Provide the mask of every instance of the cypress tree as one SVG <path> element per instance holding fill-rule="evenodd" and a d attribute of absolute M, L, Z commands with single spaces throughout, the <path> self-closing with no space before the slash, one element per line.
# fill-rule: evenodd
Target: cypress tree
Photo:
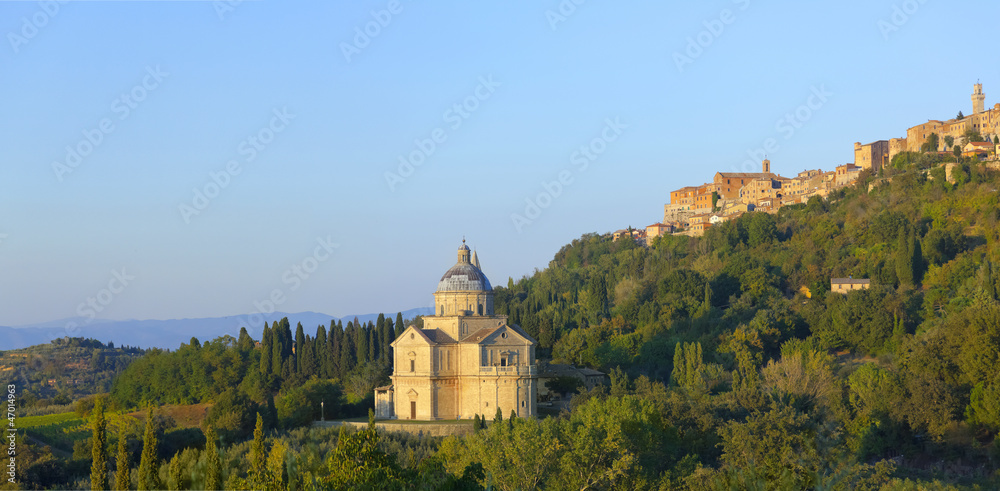
<path fill-rule="evenodd" d="M 368 338 L 368 360 L 373 363 L 378 360 L 379 355 L 378 348 L 379 347 L 378 340 L 377 331 L 374 325 L 370 321 L 367 325 L 366 334 Z"/>
<path fill-rule="evenodd" d="M 474 418 L 473 426 L 474 432 L 478 433 L 481 428 L 481 420 L 479 414 L 477 413 Z"/>
<path fill-rule="evenodd" d="M 340 363 L 340 336 L 343 334 L 338 335 L 338 331 L 334 322 L 331 322 L 331 328 L 328 337 L 327 364 L 328 374 L 328 378 L 340 378 L 340 373 L 339 369 Z"/>
<path fill-rule="evenodd" d="M 126 491 L 130 489 L 131 485 L 131 481 L 129 455 L 127 448 L 127 437 L 123 434 L 119 434 L 115 479 L 115 490 L 120 491 Z"/>
<path fill-rule="evenodd" d="M 324 325 L 318 325 L 313 350 L 317 368 L 315 373 L 321 378 L 330 378 L 327 361 L 328 359 L 328 345 L 326 329 Z"/>
<path fill-rule="evenodd" d="M 395 326 L 395 337 L 399 337 L 399 336 L 405 329 L 404 323 L 401 312 L 398 312 L 396 317 Z"/>
<path fill-rule="evenodd" d="M 212 427 L 208 426 L 206 434 L 206 465 L 205 484 L 204 486 L 206 490 L 215 490 L 222 489 L 221 472 L 221 462 L 218 450 L 216 433 Z"/>
<path fill-rule="evenodd" d="M 253 340 L 248 333 L 247 329 L 245 327 L 241 327 L 241 328 L 237 344 L 238 348 L 241 352 L 248 352 L 253 348 L 254 344 Z"/>
<path fill-rule="evenodd" d="M 180 457 L 179 459 L 180 452 L 178 452 L 170 459 L 168 470 L 169 479 L 168 486 L 170 490 L 178 490 L 182 489 L 181 482 L 183 478 L 183 471 L 180 464 Z"/>
<path fill-rule="evenodd" d="M 266 460 L 267 458 L 263 433 L 263 421 L 260 413 L 258 413 L 253 440 L 251 444 L 249 457 L 250 461 L 250 467 L 248 470 L 250 488 L 257 490 L 264 489 L 264 483 L 266 475 Z"/>
<path fill-rule="evenodd" d="M 356 360 L 354 346 L 354 329 L 353 324 L 349 322 L 341 340 L 340 369 L 340 375 L 343 379 L 354 368 Z"/>
<path fill-rule="evenodd" d="M 895 267 L 898 280 L 901 285 L 914 285 L 914 271 L 912 242 L 904 229 L 900 229 L 897 242 L 896 261 Z"/>
<path fill-rule="evenodd" d="M 377 344 L 376 344 L 378 356 L 378 360 L 382 360 L 385 356 L 385 349 L 384 349 L 386 341 L 385 328 L 385 314 L 380 313 L 375 324 Z"/>
<path fill-rule="evenodd" d="M 151 405 L 147 412 L 146 426 L 143 441 L 143 448 L 140 460 L 138 490 L 155 490 L 160 488 L 159 477 L 159 464 L 157 456 L 157 450 L 158 444 L 153 415 L 153 408 Z"/>
<path fill-rule="evenodd" d="M 310 336 L 306 334 L 306 339 L 303 354 L 303 375 L 308 378 L 319 374 L 319 365 L 317 359 L 317 350 L 316 352 L 317 342 Z"/>
<path fill-rule="evenodd" d="M 103 399 L 97 398 L 93 412 L 94 416 L 92 446 L 91 490 L 106 490 L 110 488 L 108 474 L 106 448 L 106 424 Z"/>
<path fill-rule="evenodd" d="M 503 419 L 502 415 L 502 411 L 500 407 L 498 405 L 494 419 L 494 423 L 497 424 L 502 423 Z"/>
<path fill-rule="evenodd" d="M 295 336 L 294 352 L 296 360 L 295 368 L 296 373 L 303 373 L 305 369 L 304 359 L 305 349 L 305 336 L 302 324 L 300 321 L 297 325 Z"/>
<path fill-rule="evenodd" d="M 356 319 L 354 320 L 352 333 L 354 337 L 354 341 L 356 365 L 360 365 L 367 361 L 368 353 L 368 335 L 364 326 Z"/>
<path fill-rule="evenodd" d="M 260 371 L 262 379 L 266 380 L 273 372 L 271 351 L 272 353 L 273 335 L 273 331 L 265 324 L 262 337 L 261 346 Z"/>

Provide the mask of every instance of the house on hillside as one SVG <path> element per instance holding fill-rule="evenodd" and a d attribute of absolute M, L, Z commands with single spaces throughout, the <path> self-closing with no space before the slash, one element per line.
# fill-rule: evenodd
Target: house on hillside
<path fill-rule="evenodd" d="M 869 279 L 855 279 L 848 277 L 850 278 L 831 278 L 831 291 L 833 292 L 846 294 L 847 292 L 855 290 L 861 290 L 868 289 L 871 283 Z"/>

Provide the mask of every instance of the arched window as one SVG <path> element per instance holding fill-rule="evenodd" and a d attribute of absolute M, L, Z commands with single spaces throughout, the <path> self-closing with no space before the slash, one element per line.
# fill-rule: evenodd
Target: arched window
<path fill-rule="evenodd" d="M 444 316 L 445 310 L 444 306 L 442 303 L 440 306 L 440 311 L 439 316 Z"/>
<path fill-rule="evenodd" d="M 483 304 L 480 303 L 478 306 L 478 313 L 481 317 L 482 316 L 484 312 L 483 311 Z"/>

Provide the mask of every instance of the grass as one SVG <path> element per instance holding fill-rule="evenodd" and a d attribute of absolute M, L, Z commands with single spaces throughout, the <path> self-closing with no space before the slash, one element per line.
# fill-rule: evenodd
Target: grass
<path fill-rule="evenodd" d="M 48 415 L 19 418 L 16 422 L 17 427 L 24 430 L 31 437 L 44 443 L 62 450 L 71 452 L 75 442 L 88 438 L 92 432 L 85 419 L 81 418 L 73 412 Z"/>
<path fill-rule="evenodd" d="M 15 423 L 18 428 L 26 429 L 62 423 L 76 419 L 81 419 L 73 412 L 64 412 L 66 413 L 61 413 L 38 416 L 21 417 L 16 419 Z"/>

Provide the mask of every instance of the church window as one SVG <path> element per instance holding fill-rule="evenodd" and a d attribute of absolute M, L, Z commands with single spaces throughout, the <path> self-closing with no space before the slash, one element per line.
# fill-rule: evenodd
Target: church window
<path fill-rule="evenodd" d="M 478 306 L 478 313 L 481 317 L 483 314 L 483 305 L 480 303 Z"/>
<path fill-rule="evenodd" d="M 410 372 L 414 372 L 415 370 L 415 360 L 410 360 Z"/>

